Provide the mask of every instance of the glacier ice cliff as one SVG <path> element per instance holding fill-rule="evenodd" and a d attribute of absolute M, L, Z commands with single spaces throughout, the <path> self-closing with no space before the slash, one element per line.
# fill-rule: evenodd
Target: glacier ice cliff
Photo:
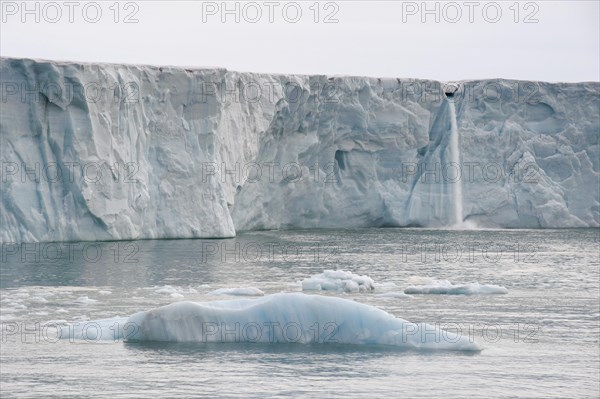
<path fill-rule="evenodd" d="M 445 227 L 453 222 L 453 184 L 461 184 L 464 220 L 480 226 L 518 228 L 600 227 L 600 83 L 547 83 L 496 79 L 459 82 L 459 91 L 447 99 L 443 82 L 410 79 L 257 74 L 208 69 L 76 63 L 2 58 L 0 64 L 2 91 L 0 127 L 1 178 L 0 241 L 13 242 L 209 237 L 232 237 L 239 231 L 260 229 L 406 226 Z M 459 135 L 460 166 L 450 152 L 451 100 L 455 105 Z"/>

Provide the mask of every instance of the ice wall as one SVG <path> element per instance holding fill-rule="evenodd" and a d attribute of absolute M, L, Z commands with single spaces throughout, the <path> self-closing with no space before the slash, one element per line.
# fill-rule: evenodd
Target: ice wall
<path fill-rule="evenodd" d="M 1 167 L 0 238 L 3 242 L 203 237 L 229 237 L 241 230 L 272 228 L 300 228 L 404 226 L 444 226 L 452 223 L 455 170 L 451 169 L 449 100 L 455 102 L 461 154 L 461 179 L 465 220 L 484 226 L 515 227 L 583 227 L 600 225 L 599 187 L 600 83 L 557 84 L 498 80 L 461 82 L 462 90 L 451 99 L 445 98 L 441 82 L 401 79 L 252 74 L 210 69 L 67 63 L 3 58 L 0 63 L 2 94 L 0 126 Z"/>

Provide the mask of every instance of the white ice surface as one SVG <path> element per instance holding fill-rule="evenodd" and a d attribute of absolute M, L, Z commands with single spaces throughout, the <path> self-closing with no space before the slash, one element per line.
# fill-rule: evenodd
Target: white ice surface
<path fill-rule="evenodd" d="M 410 294 L 434 294 L 457 295 L 481 295 L 508 294 L 508 289 L 502 286 L 481 284 L 474 282 L 462 284 L 453 284 L 447 280 L 433 280 L 427 284 L 411 286 L 405 289 L 403 293 Z"/>
<path fill-rule="evenodd" d="M 391 315 L 377 308 L 341 298 L 295 293 L 270 295 L 257 299 L 243 299 L 200 303 L 180 302 L 132 315 L 126 322 L 131 331 L 123 333 L 126 341 L 211 342 L 309 343 L 368 344 L 389 345 L 408 348 L 456 350 L 481 350 L 479 346 L 466 336 L 461 336 L 424 324 L 414 324 Z M 112 319 L 102 323 L 106 326 L 116 321 Z"/>
<path fill-rule="evenodd" d="M 0 242 L 13 242 L 142 239 L 149 238 L 233 237 L 236 231 L 275 228 L 321 228 L 401 226 L 448 226 L 454 222 L 453 185 L 444 178 L 442 167 L 450 162 L 450 109 L 439 82 L 412 79 L 253 74 L 211 69 L 73 63 L 1 58 L 0 71 L 4 88 L 0 129 L 0 159 L 3 163 L 0 209 Z M 455 96 L 460 152 L 463 165 L 462 196 L 465 222 L 480 226 L 525 228 L 596 227 L 600 225 L 599 82 L 573 84 L 498 80 L 461 82 L 472 88 L 467 95 Z M 221 87 L 263 87 L 260 101 L 240 101 L 235 95 L 203 92 L 206 84 Z M 98 98 L 68 91 L 73 87 L 101 87 L 103 95 Z M 261 179 L 240 177 L 248 164 L 261 167 Z M 421 97 L 417 89 L 426 87 L 429 93 L 439 86 L 439 93 Z M 298 87 L 292 99 L 283 88 Z M 490 94 L 490 87 L 503 95 L 499 99 Z M 115 102 L 117 87 L 126 90 Z M 63 177 L 52 181 L 59 168 Z M 81 168 L 91 166 L 84 175 Z"/>
<path fill-rule="evenodd" d="M 404 299 L 407 298 L 412 298 L 412 296 L 407 294 L 403 292 L 402 292 L 393 291 L 384 293 L 378 294 L 374 296 L 381 298 L 397 299 L 400 298 Z"/>
<path fill-rule="evenodd" d="M 56 337 L 64 340 L 92 342 L 153 341 L 174 342 L 223 343 L 228 342 L 269 343 L 387 345 L 410 349 L 428 349 L 477 351 L 483 349 L 469 337 L 455 334 L 424 323 L 411 323 L 375 307 L 336 297 L 290 293 L 281 293 L 254 299 L 244 299 L 204 302 L 178 302 L 165 306 L 137 313 L 129 317 L 117 317 L 98 320 L 82 320 L 70 323 L 50 322 L 44 327 L 49 329 L 48 335 L 54 337 L 52 329 L 58 327 Z"/>
<path fill-rule="evenodd" d="M 90 304 L 98 302 L 98 300 L 92 299 L 87 296 L 81 296 L 76 299 L 77 302 L 83 304 Z"/>
<path fill-rule="evenodd" d="M 129 333 L 133 329 L 132 325 L 127 324 L 128 317 L 116 317 L 107 319 L 91 320 L 82 320 L 74 322 L 49 322 L 44 325 L 48 332 L 48 336 L 54 338 L 63 340 L 93 342 L 118 341 L 123 339 L 124 335 L 124 330 Z"/>
<path fill-rule="evenodd" d="M 243 296 L 263 296 L 265 292 L 255 287 L 240 287 L 236 288 L 223 288 L 212 291 L 207 294 L 211 295 L 220 295 Z"/>
<path fill-rule="evenodd" d="M 324 272 L 305 279 L 301 282 L 303 291 L 338 290 L 346 292 L 363 292 L 375 289 L 374 282 L 371 278 L 365 275 L 361 275 L 355 274 L 349 271 L 339 270 L 325 270 Z"/>

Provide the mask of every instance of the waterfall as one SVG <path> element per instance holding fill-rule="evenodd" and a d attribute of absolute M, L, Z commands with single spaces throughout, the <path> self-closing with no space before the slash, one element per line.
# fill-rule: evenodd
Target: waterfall
<path fill-rule="evenodd" d="M 453 184 L 453 225 L 458 226 L 463 223 L 463 206 L 462 183 L 462 179 L 460 157 L 460 151 L 458 131 L 455 106 L 454 102 L 450 99 L 449 104 L 451 122 L 450 151 L 450 161 L 458 166 L 459 179 Z"/>

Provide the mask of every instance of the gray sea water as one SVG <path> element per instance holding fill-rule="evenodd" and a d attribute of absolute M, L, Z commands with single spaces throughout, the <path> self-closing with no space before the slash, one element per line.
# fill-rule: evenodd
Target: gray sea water
<path fill-rule="evenodd" d="M 600 396 L 600 303 L 599 230 L 496 230 L 462 231 L 414 229 L 361 229 L 353 230 L 271 231 L 244 233 L 229 240 L 158 240 L 123 242 L 3 245 L 0 284 L 2 331 L 0 385 L 1 398 L 20 397 L 68 398 L 73 397 L 153 398 L 182 397 L 241 398 L 272 397 L 374 398 L 378 397 L 559 398 L 596 398 Z M 219 288 L 253 286 L 269 293 L 302 291 L 299 281 L 327 269 L 342 269 L 370 276 L 378 284 L 374 292 L 360 293 L 321 292 L 380 307 L 393 315 L 415 322 L 425 322 L 468 335 L 485 348 L 476 353 L 402 350 L 377 346 L 274 344 L 155 344 L 58 340 L 43 326 L 64 321 L 81 322 L 130 314 L 180 300 L 203 301 L 228 298 L 208 293 Z M 509 289 L 507 295 L 416 295 L 412 298 L 381 298 L 376 294 L 400 290 L 429 278 L 500 285 Z"/>

